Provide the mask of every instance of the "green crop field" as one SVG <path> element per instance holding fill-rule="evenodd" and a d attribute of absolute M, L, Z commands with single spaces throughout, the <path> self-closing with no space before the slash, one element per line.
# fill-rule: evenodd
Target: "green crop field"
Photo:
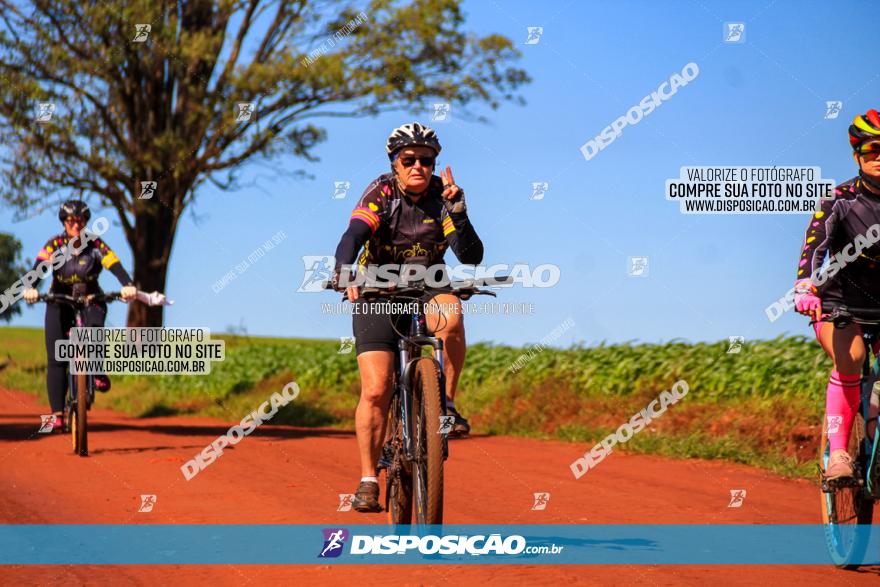
<path fill-rule="evenodd" d="M 722 459 L 761 466 L 789 476 L 813 476 L 824 405 L 824 390 L 831 364 L 814 341 L 799 336 L 747 342 L 740 353 L 727 353 L 727 342 L 693 344 L 678 340 L 662 344 L 626 344 L 560 349 L 476 344 L 469 347 L 467 361 L 459 386 L 458 407 L 469 418 L 476 434 L 505 434 L 569 440 L 578 443 L 571 460 L 617 428 L 680 378 L 688 382 L 690 393 L 623 446 L 621 450 L 684 458 Z M 296 381 L 301 390 L 299 398 L 277 414 L 271 423 L 353 429 L 353 416 L 359 392 L 355 354 L 338 354 L 338 341 L 221 336 L 227 342 L 226 361 L 214 363 L 209 376 L 114 376 L 111 393 L 98 397 L 99 405 L 137 416 L 199 414 L 237 421 L 290 381 Z M 45 403 L 45 353 L 41 329 L 0 328 L 0 386 L 34 393 Z M 522 357 L 518 371 L 509 368 Z"/>

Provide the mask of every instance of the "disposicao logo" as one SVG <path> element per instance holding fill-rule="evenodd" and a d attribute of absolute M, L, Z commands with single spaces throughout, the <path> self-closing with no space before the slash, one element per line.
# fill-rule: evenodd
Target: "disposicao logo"
<path fill-rule="evenodd" d="M 324 540 L 322 549 L 318 556 L 320 558 L 332 558 L 339 557 L 343 551 L 343 546 L 349 535 L 348 529 L 340 528 L 335 529 L 323 529 Z"/>

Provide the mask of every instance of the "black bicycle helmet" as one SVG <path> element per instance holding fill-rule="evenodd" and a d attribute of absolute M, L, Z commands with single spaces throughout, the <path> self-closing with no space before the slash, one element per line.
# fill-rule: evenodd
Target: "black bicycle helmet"
<path fill-rule="evenodd" d="M 64 223 L 69 216 L 75 216 L 82 217 L 87 223 L 92 215 L 87 204 L 80 200 L 68 200 L 62 204 L 58 214 L 60 222 Z"/>

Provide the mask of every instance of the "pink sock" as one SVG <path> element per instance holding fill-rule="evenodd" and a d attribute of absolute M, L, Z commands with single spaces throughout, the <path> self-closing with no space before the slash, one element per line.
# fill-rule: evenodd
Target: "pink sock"
<path fill-rule="evenodd" d="M 829 444 L 831 450 L 842 449 L 847 450 L 853 421 L 860 399 L 860 375 L 843 375 L 834 369 L 831 374 L 827 388 L 826 401 L 826 415 Z"/>

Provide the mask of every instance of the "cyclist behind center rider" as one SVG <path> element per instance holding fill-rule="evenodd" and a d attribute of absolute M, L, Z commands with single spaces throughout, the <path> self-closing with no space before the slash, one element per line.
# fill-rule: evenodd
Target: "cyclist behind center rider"
<path fill-rule="evenodd" d="M 427 266 L 442 264 L 446 249 L 451 248 L 461 263 L 478 265 L 483 259 L 483 245 L 468 218 L 463 191 L 456 185 L 449 165 L 439 176 L 433 175 L 441 148 L 435 131 L 415 122 L 395 129 L 387 140 L 386 151 L 391 163 L 391 172 L 381 175 L 368 186 L 352 212 L 348 226 L 336 250 L 336 281 L 343 269 L 358 260 L 357 266 L 403 265 L 409 258 Z M 379 490 L 376 469 L 384 436 L 398 338 L 394 330 L 406 334 L 411 314 L 374 313 L 363 305 L 382 302 L 358 300 L 358 288 L 348 287 L 348 297 L 357 307 L 353 316 L 353 330 L 361 382 L 361 394 L 356 413 L 356 430 L 361 463 L 361 480 L 351 504 L 359 512 L 381 512 L 378 500 Z M 447 413 L 454 417 L 453 436 L 465 436 L 471 428 L 455 407 L 454 400 L 459 376 L 465 360 L 466 344 L 460 299 L 451 294 L 438 294 L 427 304 L 426 317 L 428 331 L 444 341 L 444 365 Z"/>
<path fill-rule="evenodd" d="M 136 287 L 114 252 L 99 238 L 92 238 L 85 247 L 81 246 L 80 238 L 91 215 L 88 205 L 81 200 L 69 200 L 63 203 L 59 211 L 59 219 L 65 228 L 62 233 L 49 239 L 38 254 L 33 266 L 33 271 L 40 263 L 49 261 L 54 251 L 69 249 L 70 254 L 62 266 L 53 269 L 49 293 L 72 295 L 75 288 L 79 295 L 102 293 L 98 283 L 98 277 L 103 268 L 107 269 L 122 283 L 121 296 L 126 301 L 133 299 L 137 293 Z M 67 389 L 66 362 L 55 360 L 55 340 L 66 339 L 70 328 L 74 326 L 74 309 L 64 304 L 46 303 L 44 330 L 47 358 L 47 389 L 50 406 L 56 417 L 55 429 L 60 430 L 63 416 L 64 399 Z M 103 327 L 108 306 L 101 302 L 90 305 L 83 310 L 84 326 L 89 327 Z M 110 379 L 104 374 L 95 376 L 95 388 L 103 393 L 110 390 Z M 23 296 L 27 303 L 35 303 L 40 295 L 35 286 L 24 291 Z"/>
<path fill-rule="evenodd" d="M 825 474 L 827 478 L 835 479 L 853 476 L 853 464 L 847 449 L 853 423 L 860 399 L 860 375 L 866 352 L 860 324 L 850 324 L 841 329 L 826 321 L 822 321 L 822 301 L 854 307 L 880 307 L 880 243 L 874 243 L 832 275 L 827 275 L 825 280 L 816 279 L 826 255 L 832 256 L 850 249 L 858 236 L 861 241 L 880 221 L 880 114 L 871 108 L 865 115 L 857 116 L 849 128 L 849 137 L 854 159 L 859 167 L 859 175 L 835 187 L 832 199 L 822 200 L 820 209 L 811 218 L 806 232 L 799 263 L 795 288 L 795 305 L 798 312 L 814 317 L 811 322 L 819 342 L 834 364 L 827 387 L 826 398 L 826 424 L 830 456 Z"/>

